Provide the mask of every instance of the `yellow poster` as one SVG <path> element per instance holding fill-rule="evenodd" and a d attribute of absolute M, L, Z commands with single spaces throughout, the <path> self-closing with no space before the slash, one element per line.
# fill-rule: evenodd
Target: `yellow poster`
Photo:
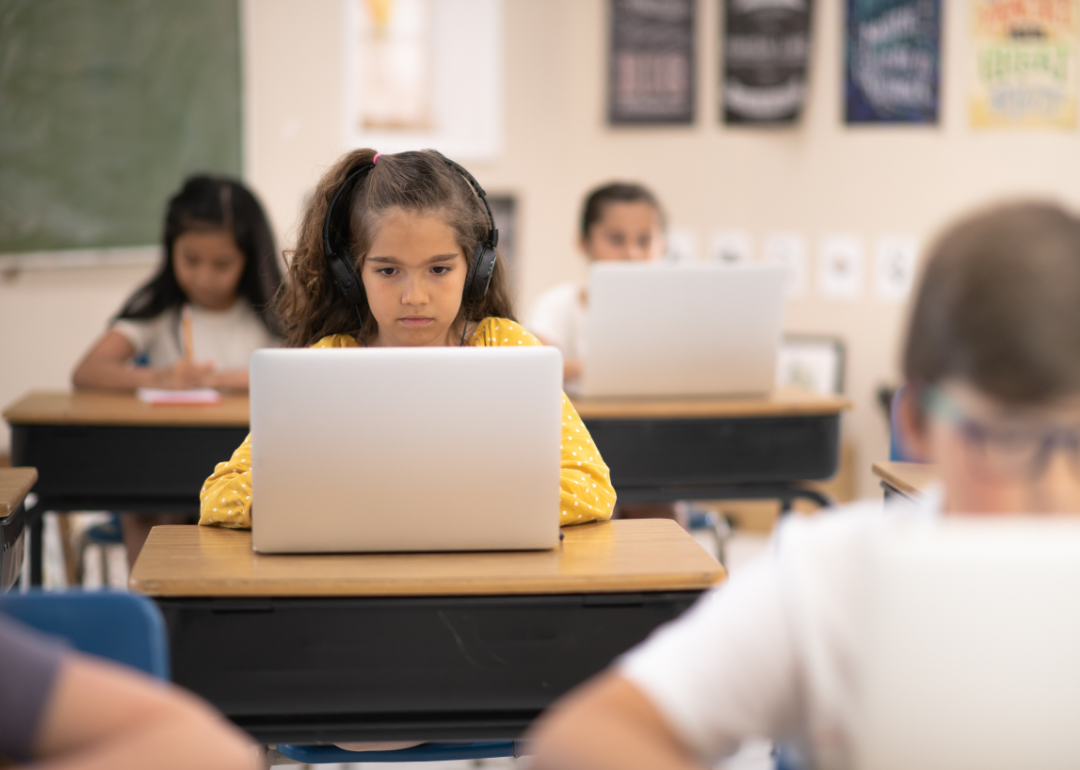
<path fill-rule="evenodd" d="M 970 99 L 970 117 L 973 127 L 1043 127 L 1074 128 L 1077 122 L 1078 76 L 1078 51 L 1080 0 L 973 0 L 973 43 L 975 71 Z"/>

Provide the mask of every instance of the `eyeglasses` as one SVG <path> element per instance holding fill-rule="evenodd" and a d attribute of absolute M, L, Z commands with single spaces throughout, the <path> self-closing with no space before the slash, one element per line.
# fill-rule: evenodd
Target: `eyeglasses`
<path fill-rule="evenodd" d="M 1072 462 L 1073 473 L 1080 475 L 1080 425 L 1066 428 L 1048 428 L 1029 425 L 991 425 L 971 418 L 953 398 L 940 388 L 931 385 L 925 389 L 922 401 L 925 411 L 953 426 L 976 453 L 979 460 L 977 470 L 988 476 L 1037 478 L 1044 472 L 1053 453 L 1059 450 L 1065 452 Z"/>

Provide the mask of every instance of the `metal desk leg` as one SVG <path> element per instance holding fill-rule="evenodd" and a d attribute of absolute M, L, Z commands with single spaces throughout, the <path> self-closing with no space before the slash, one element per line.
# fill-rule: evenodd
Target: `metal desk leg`
<path fill-rule="evenodd" d="M 40 505 L 27 510 L 28 522 L 28 532 L 30 540 L 28 544 L 30 567 L 30 580 L 31 586 L 40 587 L 43 581 L 43 568 L 44 548 L 43 535 L 44 531 L 43 520 L 43 512 Z"/>

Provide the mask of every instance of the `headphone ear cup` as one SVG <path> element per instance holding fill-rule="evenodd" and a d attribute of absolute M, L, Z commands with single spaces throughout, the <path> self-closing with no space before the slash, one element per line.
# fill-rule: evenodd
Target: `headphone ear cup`
<path fill-rule="evenodd" d="M 337 287 L 345 299 L 349 302 L 360 307 L 366 306 L 365 296 L 362 290 L 360 280 L 352 266 L 340 254 L 335 252 L 327 255 L 327 261 Z"/>
<path fill-rule="evenodd" d="M 468 273 L 463 300 L 465 305 L 474 306 L 480 303 L 485 297 L 491 282 L 497 258 L 496 249 L 489 243 L 485 241 L 477 245 L 469 274 Z"/>

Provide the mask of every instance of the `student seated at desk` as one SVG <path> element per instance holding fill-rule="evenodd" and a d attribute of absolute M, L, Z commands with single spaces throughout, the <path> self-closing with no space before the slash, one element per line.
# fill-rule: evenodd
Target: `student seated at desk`
<path fill-rule="evenodd" d="M 364 148 L 346 154 L 322 177 L 305 214 L 277 309 L 287 332 L 286 346 L 332 348 L 367 346 L 505 346 L 540 345 L 539 341 L 513 320 L 505 267 L 495 255 L 497 235 L 481 190 L 466 170 L 432 150 L 385 155 Z M 616 499 L 607 468 L 571 402 L 564 395 L 562 410 L 561 523 L 574 524 L 609 518 Z M 220 463 L 201 489 L 201 524 L 240 528 L 250 528 L 254 493 L 250 483 L 250 435 L 227 462 Z M 477 458 L 477 494 L 485 494 L 481 474 L 483 458 Z M 402 429 L 413 431 L 422 442 L 424 426 L 403 423 Z M 324 240 L 324 224 L 331 236 L 329 260 Z M 346 293 L 341 281 L 351 282 Z"/>
<path fill-rule="evenodd" d="M 584 201 L 578 245 L 588 261 L 649 261 L 659 259 L 665 248 L 663 211 L 656 197 L 642 185 L 630 183 L 610 183 L 592 190 Z M 534 304 L 525 325 L 542 343 L 559 348 L 564 357 L 564 381 L 569 391 L 574 392 L 582 373 L 585 338 L 586 287 L 575 280 L 545 291 Z M 614 513 L 615 518 L 676 518 L 675 506 L 666 503 L 652 504 L 619 504 Z"/>
<path fill-rule="evenodd" d="M 142 770 L 146 769 L 255 770 L 263 765 L 256 747 L 222 717 L 184 691 L 108 662 L 66 650 L 61 643 L 0 615 L 0 766 L 12 761 L 34 760 L 36 768 L 62 768 L 69 770 Z"/>
<path fill-rule="evenodd" d="M 659 259 L 664 251 L 664 214 L 656 197 L 642 185 L 628 183 L 612 183 L 593 189 L 586 198 L 582 213 L 578 246 L 588 261 L 647 261 Z M 558 347 L 564 356 L 564 380 L 571 389 L 581 377 L 585 326 L 586 287 L 575 280 L 550 288 L 538 297 L 524 325 L 545 344 Z"/>
<path fill-rule="evenodd" d="M 796 745 L 809 767 L 850 767 L 858 705 L 858 682 L 853 673 L 864 561 L 885 526 L 879 503 L 856 504 L 824 517 L 792 517 L 779 526 L 770 552 L 726 584 L 706 594 L 692 609 L 625 656 L 614 667 L 557 704 L 535 731 L 536 768 L 700 768 L 713 758 L 734 752 L 747 737 L 773 737 Z M 891 510 L 889 516 L 987 515 L 1011 513 L 1080 513 L 1080 219 L 1050 204 L 1013 204 L 978 214 L 947 231 L 930 255 L 907 334 L 903 364 L 907 388 L 900 422 L 910 445 L 939 466 L 942 485 L 912 511 Z"/>
<path fill-rule="evenodd" d="M 71 375 L 75 388 L 213 388 L 246 390 L 248 386 L 248 361 L 253 350 L 281 344 L 270 304 L 281 282 L 273 237 L 262 207 L 252 193 L 236 180 L 196 175 L 169 201 L 164 228 L 164 260 L 158 272 L 128 300 L 107 331 L 93 346 Z M 153 525 L 187 523 L 187 516 L 129 514 L 122 517 L 125 545 L 132 565 Z M 147 366 L 135 366 L 135 360 L 144 356 Z"/>

